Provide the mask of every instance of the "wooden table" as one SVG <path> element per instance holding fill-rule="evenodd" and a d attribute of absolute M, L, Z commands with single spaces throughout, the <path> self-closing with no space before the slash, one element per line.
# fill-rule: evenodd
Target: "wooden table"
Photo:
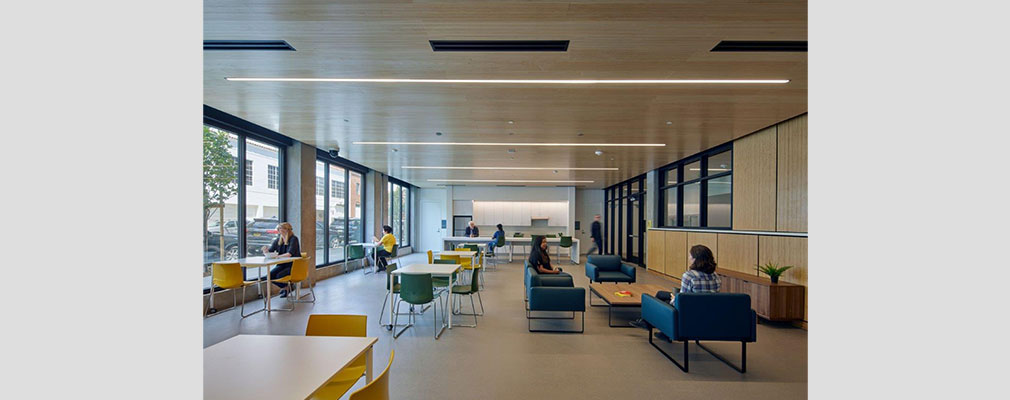
<path fill-rule="evenodd" d="M 457 272 L 462 268 L 462 264 L 412 264 L 402 268 L 398 268 L 392 272 L 393 275 L 414 274 L 430 274 L 434 277 L 435 276 L 445 277 L 450 279 L 449 286 L 450 290 L 453 284 L 458 284 L 459 280 L 459 274 L 457 274 L 457 278 L 455 282 L 451 281 L 452 274 Z M 393 315 L 396 311 L 391 288 L 387 289 L 388 303 L 390 304 L 389 329 L 393 329 Z M 434 336 L 438 339 L 446 327 L 452 329 L 452 313 L 448 311 L 448 325 L 444 324 L 441 330 Z M 451 304 L 451 290 L 448 291 L 450 297 L 447 304 Z"/>
<path fill-rule="evenodd" d="M 679 283 L 671 283 L 671 285 L 666 287 L 658 285 L 633 283 L 629 284 L 619 283 L 590 283 L 590 305 L 593 305 L 591 301 L 592 293 L 594 293 L 605 301 L 608 307 L 608 325 L 611 327 L 633 327 L 629 325 L 613 325 L 611 321 L 613 307 L 641 307 L 641 297 L 643 293 L 654 295 L 659 291 L 670 291 L 672 287 L 679 287 Z M 620 291 L 630 291 L 632 296 L 626 297 L 619 296 L 614 293 Z"/>
<path fill-rule="evenodd" d="M 268 268 L 274 265 L 290 262 L 301 259 L 301 257 L 270 258 L 263 256 L 258 256 L 254 257 L 250 257 L 233 260 L 225 260 L 214 262 L 216 264 L 239 263 L 242 267 L 251 268 Z M 265 308 L 262 310 L 254 312 L 253 314 L 264 310 L 268 313 L 272 311 L 270 306 L 271 300 L 270 290 L 271 280 L 269 269 L 266 275 L 267 279 L 266 281 Z M 211 305 L 213 305 L 213 286 L 211 289 Z M 213 283 L 213 275 L 212 280 Z"/>
<path fill-rule="evenodd" d="M 204 349 L 204 399 L 239 399 L 243 400 L 264 399 L 305 399 L 323 386 L 341 370 L 364 353 L 366 361 L 366 382 L 371 382 L 373 366 L 373 346 L 378 340 L 374 337 L 281 336 L 277 335 L 239 335 Z"/>

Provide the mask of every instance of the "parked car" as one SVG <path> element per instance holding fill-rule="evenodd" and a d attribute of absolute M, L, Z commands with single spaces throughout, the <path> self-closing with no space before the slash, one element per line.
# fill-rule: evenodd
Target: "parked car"
<path fill-rule="evenodd" d="M 249 256 L 258 256 L 263 254 L 261 250 L 261 246 L 270 246 L 278 233 L 277 229 L 278 221 L 276 218 L 256 218 L 246 226 L 246 242 L 247 252 Z"/>
<path fill-rule="evenodd" d="M 221 235 L 217 232 L 211 231 L 204 234 L 204 261 L 205 267 L 209 269 L 209 265 L 213 262 L 221 259 L 220 244 L 221 246 Z M 239 250 L 238 235 L 225 233 L 224 238 L 224 247 L 225 251 L 224 260 L 233 260 L 239 258 Z"/>

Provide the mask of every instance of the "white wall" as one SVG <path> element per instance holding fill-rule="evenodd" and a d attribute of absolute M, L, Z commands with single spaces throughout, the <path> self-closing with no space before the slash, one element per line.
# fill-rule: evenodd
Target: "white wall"
<path fill-rule="evenodd" d="M 591 225 L 596 214 L 601 215 L 601 225 L 603 222 L 604 200 L 604 191 L 601 189 L 575 189 L 576 202 L 575 213 L 575 220 L 580 221 L 580 228 L 574 236 L 580 240 L 580 251 L 585 254 L 591 246 Z"/>
<path fill-rule="evenodd" d="M 567 234 L 573 232 L 576 204 L 575 187 L 511 187 L 489 186 L 453 186 L 447 191 L 451 197 L 451 201 L 447 201 L 450 205 L 462 201 L 480 200 L 495 201 L 568 201 L 569 207 L 569 215 L 567 226 L 563 227 L 544 226 L 534 223 L 530 225 L 510 226 L 503 226 L 509 236 L 516 232 L 522 232 L 527 235 L 536 234 L 557 233 L 561 231 Z M 493 225 L 489 226 L 477 225 L 483 236 L 489 236 L 496 229 Z M 452 208 L 449 217 L 451 222 Z M 465 215 L 457 212 L 453 214 Z"/>
<path fill-rule="evenodd" d="M 447 213 L 446 207 L 447 203 L 447 190 L 443 188 L 417 188 L 418 209 L 415 231 L 415 251 L 424 252 L 429 250 L 436 251 L 441 250 L 441 238 L 448 235 L 448 230 L 441 229 L 441 223 L 443 219 L 447 220 L 447 227 L 451 218 Z"/>

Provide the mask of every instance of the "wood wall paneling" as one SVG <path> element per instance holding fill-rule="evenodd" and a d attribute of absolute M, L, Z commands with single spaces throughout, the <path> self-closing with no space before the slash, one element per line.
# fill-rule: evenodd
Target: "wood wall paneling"
<path fill-rule="evenodd" d="M 777 231 L 808 232 L 807 217 L 807 114 L 800 116 L 778 124 L 778 145 L 777 204 Z"/>
<path fill-rule="evenodd" d="M 727 269 L 753 275 L 757 275 L 756 268 L 758 261 L 758 236 L 752 235 L 730 234 L 718 234 L 718 252 L 716 255 L 716 261 L 719 268 Z"/>
<path fill-rule="evenodd" d="M 664 256 L 665 256 L 664 269 L 663 273 L 669 276 L 679 279 L 687 268 L 687 241 L 688 233 L 684 232 L 680 232 L 666 231 L 665 236 Z"/>
<path fill-rule="evenodd" d="M 780 282 L 787 282 L 807 286 L 808 269 L 807 248 L 807 238 L 767 236 L 760 236 L 759 241 L 759 263 L 763 265 L 768 262 L 773 262 L 780 266 L 789 265 L 794 266 L 780 277 Z M 806 297 L 805 295 L 804 308 L 804 321 L 808 318 Z"/>
<path fill-rule="evenodd" d="M 773 126 L 735 141 L 733 145 L 733 229 L 742 230 L 761 230 L 774 231 L 776 227 L 776 164 L 777 150 L 776 127 Z"/>
<path fill-rule="evenodd" d="M 647 232 L 647 246 L 646 263 L 647 269 L 653 271 L 661 273 L 665 273 L 665 236 L 667 232 L 661 231 L 651 230 Z"/>

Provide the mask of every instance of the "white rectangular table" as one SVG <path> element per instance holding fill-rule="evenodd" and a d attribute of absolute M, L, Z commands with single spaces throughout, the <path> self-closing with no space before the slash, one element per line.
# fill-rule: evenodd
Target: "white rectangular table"
<path fill-rule="evenodd" d="M 250 257 L 233 260 L 226 260 L 214 262 L 214 264 L 235 263 L 239 263 L 242 267 L 251 268 L 268 268 L 274 265 L 290 262 L 301 259 L 301 257 L 270 258 L 263 256 L 257 256 L 255 257 Z M 266 293 L 264 294 L 265 300 L 265 309 L 269 315 L 270 309 L 271 298 L 270 293 L 271 277 L 268 269 L 266 276 L 267 280 Z M 213 293 L 213 287 L 211 292 Z M 212 280 L 213 283 L 213 275 Z"/>
<path fill-rule="evenodd" d="M 392 272 L 393 275 L 414 274 L 430 274 L 434 277 L 445 277 L 451 280 L 452 274 L 458 272 L 462 268 L 462 264 L 412 264 L 401 268 L 399 268 Z M 390 308 L 389 325 L 391 330 L 393 327 L 393 315 L 396 311 L 394 302 L 392 296 L 391 286 L 387 291 L 388 301 Z M 447 304 L 451 304 L 451 286 L 459 283 L 459 273 L 455 282 L 449 281 L 450 289 L 448 292 L 449 300 Z M 447 313 L 448 321 L 447 328 L 452 329 L 452 312 Z M 436 338 L 440 337 L 441 333 L 447 327 L 444 324 L 441 330 L 436 334 Z"/>
<path fill-rule="evenodd" d="M 443 249 L 448 245 L 452 245 L 464 243 L 474 243 L 483 245 L 493 240 L 489 237 L 472 237 L 455 236 L 451 237 L 442 237 Z M 509 262 L 513 262 L 513 250 L 516 245 L 529 245 L 533 237 L 526 236 L 524 237 L 506 237 L 505 240 L 508 246 L 509 258 Z M 570 250 L 571 261 L 575 264 L 579 264 L 579 256 L 580 246 L 579 239 L 572 237 L 572 246 Z M 549 245 L 557 246 L 560 242 L 560 237 L 549 238 L 549 237 L 545 239 Z"/>
<path fill-rule="evenodd" d="M 373 373 L 373 346 L 377 341 L 377 337 L 280 336 L 276 335 L 239 335 L 204 349 L 204 399 L 230 399 L 243 400 L 266 399 L 304 399 L 323 386 L 342 369 L 364 354 L 366 361 L 366 382 L 371 382 Z"/>

